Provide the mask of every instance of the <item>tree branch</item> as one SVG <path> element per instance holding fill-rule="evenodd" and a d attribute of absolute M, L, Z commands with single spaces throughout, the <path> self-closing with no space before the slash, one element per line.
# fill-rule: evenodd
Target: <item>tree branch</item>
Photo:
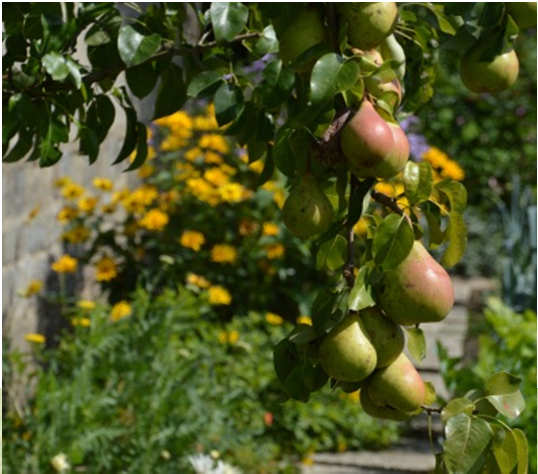
<path fill-rule="evenodd" d="M 227 43 L 233 43 L 242 41 L 247 39 L 258 38 L 263 34 L 259 32 L 250 32 L 248 33 L 242 34 L 235 37 Z M 219 43 L 216 41 L 212 41 L 205 43 L 203 42 L 204 36 L 196 46 L 198 48 L 207 48 L 217 46 Z"/>
<path fill-rule="evenodd" d="M 400 215 L 404 215 L 403 211 L 397 204 L 396 200 L 382 193 L 372 190 L 371 193 L 371 197 L 376 201 L 392 210 L 394 212 Z"/>

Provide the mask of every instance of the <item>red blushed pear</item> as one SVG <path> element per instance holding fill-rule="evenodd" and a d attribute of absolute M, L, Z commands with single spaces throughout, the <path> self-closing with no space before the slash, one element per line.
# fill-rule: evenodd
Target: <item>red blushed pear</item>
<path fill-rule="evenodd" d="M 377 370 L 370 376 L 361 390 L 366 390 L 368 396 L 373 403 L 381 407 L 388 406 L 404 412 L 412 412 L 418 409 L 424 404 L 426 393 L 426 388 L 424 382 L 415 368 L 403 352 L 394 362 L 385 368 Z"/>
<path fill-rule="evenodd" d="M 454 292 L 450 277 L 441 265 L 433 258 L 419 241 L 415 241 L 409 254 L 396 268 L 386 271 L 383 276 L 382 288 L 378 296 L 380 305 L 386 316 L 396 323 L 404 325 L 412 325 L 420 323 L 441 321 L 447 316 L 454 304 Z"/>

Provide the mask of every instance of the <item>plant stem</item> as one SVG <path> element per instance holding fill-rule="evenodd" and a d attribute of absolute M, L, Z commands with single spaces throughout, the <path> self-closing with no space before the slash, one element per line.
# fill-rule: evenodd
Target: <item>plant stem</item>
<path fill-rule="evenodd" d="M 437 408 L 433 407 L 421 406 L 422 409 L 428 413 L 428 415 L 430 415 L 434 413 L 440 414 L 442 410 L 442 408 L 441 407 Z"/>
<path fill-rule="evenodd" d="M 404 214 L 403 210 L 397 205 L 396 200 L 382 193 L 372 190 L 371 195 L 372 199 L 382 204 L 390 209 L 394 212 L 400 215 Z"/>

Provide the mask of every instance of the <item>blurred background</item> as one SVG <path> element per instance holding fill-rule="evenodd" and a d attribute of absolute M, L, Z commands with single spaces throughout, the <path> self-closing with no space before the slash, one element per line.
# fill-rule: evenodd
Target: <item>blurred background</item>
<path fill-rule="evenodd" d="M 306 404 L 288 400 L 275 377 L 271 348 L 299 322 L 309 324 L 312 300 L 326 282 L 316 270 L 308 247 L 286 231 L 279 213 L 286 196 L 285 180 L 276 174 L 261 187 L 256 186 L 265 169 L 262 162 L 249 163 L 248 156 L 217 128 L 211 104 L 191 102 L 185 110 L 148 125 L 150 158 L 140 170 L 126 175 L 101 158 L 91 169 L 72 149 L 64 150 L 70 157 L 51 170 L 34 169 L 29 163 L 3 164 L 3 401 L 4 467 L 7 472 L 235 472 L 256 473 L 295 472 L 314 464 L 315 453 L 384 449 L 424 427 L 375 420 L 362 413 L 356 392 L 349 394 L 326 387 Z M 512 88 L 496 96 L 471 94 L 464 88 L 453 64 L 440 63 L 434 98 L 420 112 L 401 121 L 411 141 L 413 160 L 429 160 L 439 176 L 461 180 L 470 195 L 466 218 L 469 234 L 467 252 L 453 272 L 464 332 L 456 347 L 444 347 L 449 338 L 438 328 L 428 350 L 437 362 L 423 370 L 442 384 L 441 396 L 459 396 L 496 371 L 505 370 L 522 377 L 526 409 L 516 421 L 506 421 L 525 430 L 531 449 L 531 472 L 536 466 L 536 31 L 519 38 L 520 77 Z M 102 148 L 113 157 L 125 125 L 118 123 Z M 381 183 L 384 193 L 398 192 L 397 183 Z M 360 221 L 355 232 L 366 232 Z"/>

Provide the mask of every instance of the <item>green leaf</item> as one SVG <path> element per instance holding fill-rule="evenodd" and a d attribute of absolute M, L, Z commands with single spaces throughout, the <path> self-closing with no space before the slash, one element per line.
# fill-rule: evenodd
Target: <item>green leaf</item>
<path fill-rule="evenodd" d="M 414 327 L 412 328 L 405 328 L 408 336 L 407 342 L 407 346 L 410 354 L 416 362 L 421 362 L 425 358 L 426 354 L 426 344 L 425 337 L 423 331 L 419 328 Z"/>
<path fill-rule="evenodd" d="M 295 161 L 291 149 L 290 142 L 290 138 L 294 130 L 281 128 L 277 134 L 273 151 L 273 157 L 277 168 L 285 175 L 289 177 L 292 177 L 295 171 Z"/>
<path fill-rule="evenodd" d="M 430 9 L 434 14 L 437 20 L 440 30 L 444 33 L 451 35 L 456 35 L 456 29 L 451 22 L 449 18 L 445 15 L 444 10 L 444 5 L 440 4 L 430 3 L 431 4 L 426 3 L 425 5 L 430 5 L 431 7 Z"/>
<path fill-rule="evenodd" d="M 470 471 L 476 463 L 485 458 L 484 455 L 493 435 L 493 432 L 488 422 L 480 418 L 469 416 L 463 412 L 448 419 L 446 426 L 445 426 L 444 461 L 449 473 L 466 473 Z"/>
<path fill-rule="evenodd" d="M 256 42 L 254 46 L 254 53 L 261 56 L 270 53 L 277 53 L 279 50 L 279 44 L 273 25 L 268 25 L 270 26 L 265 27 L 260 38 Z"/>
<path fill-rule="evenodd" d="M 19 131 L 17 143 L 10 149 L 9 153 L 4 154 L 2 161 L 8 163 L 17 161 L 25 156 L 30 150 L 32 146 L 33 142 L 33 132 L 27 129 L 23 129 Z"/>
<path fill-rule="evenodd" d="M 429 245 L 431 248 L 435 248 L 443 242 L 445 238 L 446 231 L 441 231 L 441 217 L 440 212 L 437 206 L 429 202 L 425 204 L 424 212 L 425 210 L 425 216 L 428 224 L 429 236 Z"/>
<path fill-rule="evenodd" d="M 227 83 L 223 83 L 217 90 L 214 97 L 215 112 L 217 121 L 219 125 L 223 125 L 233 121 L 240 115 L 244 107 L 244 101 L 241 89 L 235 85 L 231 85 Z"/>
<path fill-rule="evenodd" d="M 273 149 L 269 146 L 269 151 L 266 155 L 265 159 L 264 168 L 256 184 L 257 186 L 261 186 L 265 183 L 270 179 L 271 179 L 274 173 L 274 169 L 275 167 L 273 157 Z"/>
<path fill-rule="evenodd" d="M 172 114 L 181 108 L 184 104 L 187 98 L 186 91 L 186 86 L 184 82 L 182 69 L 173 63 L 169 63 L 164 70 L 161 76 L 161 81 L 157 95 L 153 120 Z"/>
<path fill-rule="evenodd" d="M 88 156 L 90 164 L 94 163 L 97 160 L 98 156 L 100 141 L 95 131 L 91 127 L 83 126 L 79 128 L 80 149 L 80 153 Z"/>
<path fill-rule="evenodd" d="M 154 88 L 158 78 L 158 74 L 152 62 L 148 62 L 127 69 L 125 73 L 126 78 L 129 88 L 137 98 L 145 98 Z"/>
<path fill-rule="evenodd" d="M 382 265 L 384 269 L 396 268 L 408 255 L 413 245 L 414 239 L 414 233 L 406 218 L 396 214 L 389 214 L 381 223 L 378 228 L 374 237 L 372 248 L 374 258 L 376 263 Z"/>
<path fill-rule="evenodd" d="M 316 263 L 318 270 L 326 267 L 333 272 L 344 265 L 347 251 L 347 241 L 342 235 L 338 234 L 335 237 L 323 243 L 318 250 L 316 258 Z"/>
<path fill-rule="evenodd" d="M 288 339 L 289 341 L 299 345 L 303 345 L 309 343 L 318 338 L 318 334 L 312 326 L 301 324 L 296 327 L 289 336 Z"/>
<path fill-rule="evenodd" d="M 350 61 L 346 62 L 342 57 L 335 53 L 328 53 L 321 57 L 315 64 L 312 70 L 310 82 L 310 101 L 314 106 L 322 104 L 331 100 L 336 92 L 349 89 L 355 84 L 359 77 L 359 65 L 354 61 Z"/>
<path fill-rule="evenodd" d="M 58 81 L 62 81 L 69 75 L 70 71 L 66 63 L 65 58 L 56 52 L 52 52 L 43 56 L 41 61 L 43 66 L 47 72 L 47 73 L 51 75 L 52 79 Z"/>
<path fill-rule="evenodd" d="M 449 223 L 445 235 L 448 240 L 448 245 L 441 259 L 442 265 L 449 268 L 453 266 L 460 261 L 465 252 L 467 241 L 467 229 L 462 214 L 454 212 L 449 213 Z"/>
<path fill-rule="evenodd" d="M 113 164 L 119 163 L 129 156 L 136 146 L 137 135 L 136 131 L 137 117 L 136 111 L 132 108 L 126 107 L 124 111 L 126 115 L 126 131 L 124 137 L 124 141 L 121 149 Z"/>
<path fill-rule="evenodd" d="M 420 163 L 409 161 L 406 165 L 403 174 L 403 178 L 407 196 L 411 204 L 415 204 L 427 200 L 431 193 L 433 180 L 432 175 L 432 169 L 430 164 L 424 161 Z"/>
<path fill-rule="evenodd" d="M 86 124 L 95 132 L 99 143 L 103 141 L 107 134 L 114 120 L 115 114 L 115 108 L 111 101 L 107 95 L 102 94 L 96 97 L 88 111 Z"/>
<path fill-rule="evenodd" d="M 209 12 L 214 34 L 216 41 L 229 41 L 233 40 L 235 36 L 243 30 L 248 19 L 249 11 L 247 7 L 241 3 L 237 2 L 212 2 Z"/>
<path fill-rule="evenodd" d="M 449 401 L 446 406 L 442 409 L 441 414 L 441 419 L 445 424 L 448 419 L 461 413 L 464 413 L 470 416 L 473 412 L 475 407 L 474 403 L 470 400 L 462 397 L 463 398 L 456 398 Z"/>
<path fill-rule="evenodd" d="M 491 376 L 485 383 L 485 387 L 487 394 L 491 395 L 508 394 L 513 393 L 519 390 L 519 386 L 522 380 L 518 377 L 504 371 L 502 371 Z"/>
<path fill-rule="evenodd" d="M 284 382 L 288 376 L 297 365 L 299 361 L 299 355 L 296 346 L 287 339 L 284 339 L 275 346 L 273 353 L 273 360 L 275 371 L 281 382 Z"/>
<path fill-rule="evenodd" d="M 525 434 L 522 430 L 518 429 L 514 429 L 512 432 L 516 444 L 517 454 L 517 474 L 527 474 L 528 470 L 528 463 L 529 455 L 528 442 Z"/>
<path fill-rule="evenodd" d="M 72 79 L 74 84 L 77 89 L 80 89 L 82 85 L 82 76 L 80 71 L 80 67 L 75 61 L 70 58 L 66 58 L 66 66 Z"/>
<path fill-rule="evenodd" d="M 516 440 L 511 430 L 507 430 L 503 427 L 499 426 L 494 426 L 495 434 L 493 438 L 492 449 L 494 457 L 501 474 L 510 474 L 516 466 L 518 461 Z"/>
<path fill-rule="evenodd" d="M 208 89 L 215 84 L 222 81 L 222 74 L 213 70 L 208 71 L 204 71 L 199 74 L 192 79 L 187 89 L 187 96 L 195 98 L 203 92 Z"/>
<path fill-rule="evenodd" d="M 118 35 L 117 46 L 119 54 L 123 62 L 128 66 L 135 66 L 147 60 L 159 50 L 161 43 L 161 37 L 155 33 L 148 36 L 145 36 L 139 33 L 130 25 L 121 27 Z"/>
<path fill-rule="evenodd" d="M 138 168 L 145 162 L 147 154 L 147 131 L 146 126 L 142 123 L 138 121 L 136 130 L 137 136 L 137 152 L 135 158 L 128 168 L 124 171 L 130 171 L 134 170 Z"/>
<path fill-rule="evenodd" d="M 459 182 L 451 180 L 445 180 L 440 182 L 435 185 L 436 188 L 447 196 L 450 204 L 451 211 L 456 213 L 463 214 L 467 203 L 467 192 L 465 187 Z"/>
<path fill-rule="evenodd" d="M 362 265 L 355 278 L 354 285 L 349 295 L 348 302 L 348 308 L 352 311 L 359 311 L 367 307 L 375 306 L 375 302 L 373 298 L 373 291 L 372 286 L 368 280 L 371 269 L 368 265 Z"/>
<path fill-rule="evenodd" d="M 518 390 L 517 392 L 499 395 L 490 395 L 485 398 L 494 406 L 497 411 L 510 419 L 516 419 L 525 408 L 525 401 L 522 395 Z"/>

